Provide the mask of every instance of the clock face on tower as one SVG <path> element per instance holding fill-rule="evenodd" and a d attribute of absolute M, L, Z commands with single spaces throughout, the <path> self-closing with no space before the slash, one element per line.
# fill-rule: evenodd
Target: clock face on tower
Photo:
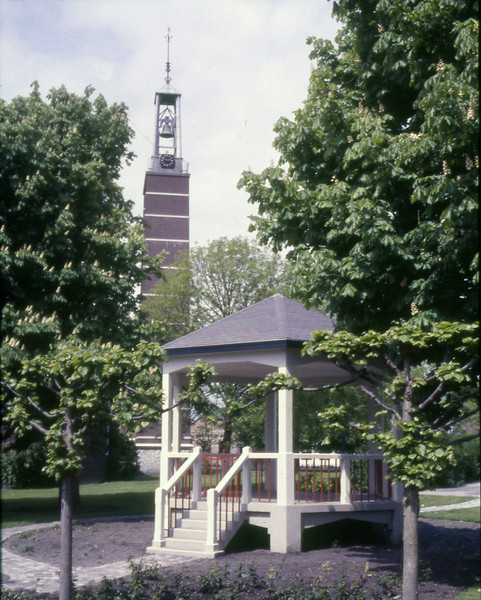
<path fill-rule="evenodd" d="M 174 168 L 175 163 L 175 159 L 173 155 L 171 154 L 162 154 L 160 157 L 161 167 L 164 168 Z"/>

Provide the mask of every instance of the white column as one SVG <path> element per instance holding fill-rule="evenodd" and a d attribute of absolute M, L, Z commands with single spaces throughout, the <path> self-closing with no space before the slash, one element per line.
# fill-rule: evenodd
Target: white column
<path fill-rule="evenodd" d="M 175 406 L 172 410 L 172 452 L 180 452 L 181 446 L 181 429 L 182 425 L 181 420 L 182 415 L 180 406 Z M 172 385 L 173 405 L 177 404 L 180 387 L 178 376 L 172 376 Z"/>
<path fill-rule="evenodd" d="M 340 486 L 341 484 L 340 502 L 343 504 L 352 504 L 351 492 L 350 477 L 350 457 L 344 456 L 341 461 L 341 471 Z"/>
<path fill-rule="evenodd" d="M 272 393 L 267 396 L 265 402 L 265 451 L 271 453 L 277 452 L 277 402 L 276 394 Z M 273 460 L 270 460 L 270 486 L 271 492 L 277 492 L 277 462 Z M 265 467 L 267 476 L 268 469 L 266 463 Z"/>
<path fill-rule="evenodd" d="M 171 409 L 173 401 L 172 379 L 170 374 L 163 374 L 162 382 L 163 398 L 162 431 L 161 440 L 160 477 L 160 486 L 163 487 L 167 482 L 171 475 L 168 454 L 172 448 L 172 411 Z"/>
<path fill-rule="evenodd" d="M 277 416 L 276 395 L 272 393 L 266 397 L 265 404 L 265 452 L 277 452 Z"/>
<path fill-rule="evenodd" d="M 293 390 L 279 390 L 277 395 L 278 397 L 278 454 L 277 477 L 277 503 L 281 505 L 288 506 L 294 504 L 294 470 L 293 447 Z M 279 372 L 289 376 L 288 370 L 284 367 L 280 367 Z"/>

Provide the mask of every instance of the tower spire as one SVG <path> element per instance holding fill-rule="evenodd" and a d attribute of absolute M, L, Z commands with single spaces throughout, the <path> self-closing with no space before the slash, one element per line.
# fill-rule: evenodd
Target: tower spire
<path fill-rule="evenodd" d="M 165 38 L 167 41 L 167 54 L 166 71 L 166 75 L 165 80 L 168 86 L 170 84 L 171 80 L 170 73 L 171 69 L 170 58 L 170 42 L 172 38 L 171 34 L 170 33 L 170 27 L 168 27 L 168 32 Z"/>

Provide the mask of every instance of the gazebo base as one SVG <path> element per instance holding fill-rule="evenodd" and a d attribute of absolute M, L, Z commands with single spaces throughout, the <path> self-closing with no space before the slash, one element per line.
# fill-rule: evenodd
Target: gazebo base
<path fill-rule="evenodd" d="M 180 554 L 208 558 L 214 558 L 222 554 L 243 523 L 247 523 L 266 529 L 269 534 L 271 551 L 281 553 L 300 552 L 302 533 L 305 529 L 348 519 L 368 522 L 386 527 L 389 543 L 400 543 L 402 535 L 402 512 L 400 503 L 386 500 L 367 503 L 358 502 L 347 505 L 339 503 L 298 503 L 290 506 L 254 501 L 249 502 L 247 507 L 237 513 L 234 520 L 229 522 L 217 544 L 206 544 L 206 534 L 208 526 L 207 503 L 203 501 L 198 502 L 195 509 L 184 511 L 184 516 L 169 531 L 170 535 L 159 541 L 154 541 L 147 551 L 156 554 Z M 224 520 L 225 513 L 220 516 L 220 522 Z"/>
<path fill-rule="evenodd" d="M 327 524 L 346 519 L 358 520 L 383 525 L 387 528 L 388 536 L 388 542 L 395 544 L 400 543 L 402 539 L 402 508 L 399 503 L 391 501 L 381 501 L 369 503 L 353 503 L 348 505 L 339 503 L 323 504 L 296 504 L 292 506 L 281 506 L 277 504 L 269 504 L 253 502 L 249 503 L 248 508 L 247 520 L 250 524 L 266 528 L 270 537 L 270 551 L 282 553 L 297 552 L 301 550 L 301 539 L 304 529 Z"/>

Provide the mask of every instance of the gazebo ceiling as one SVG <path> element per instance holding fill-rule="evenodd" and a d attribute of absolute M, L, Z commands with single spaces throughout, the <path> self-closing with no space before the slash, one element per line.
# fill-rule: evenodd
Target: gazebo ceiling
<path fill-rule="evenodd" d="M 307 384 L 345 381 L 349 378 L 346 373 L 326 359 L 320 358 L 302 357 L 301 352 L 302 345 L 310 339 L 311 332 L 315 330 L 334 330 L 334 323 L 329 317 L 315 310 L 306 310 L 302 305 L 279 294 L 275 295 L 196 331 L 163 345 L 169 357 L 169 362 L 164 365 L 164 373 L 178 373 L 182 378 L 195 361 L 201 359 L 214 365 L 218 374 L 217 380 L 240 383 L 260 380 L 280 367 L 286 367 L 291 375 L 298 377 L 303 383 Z"/>

